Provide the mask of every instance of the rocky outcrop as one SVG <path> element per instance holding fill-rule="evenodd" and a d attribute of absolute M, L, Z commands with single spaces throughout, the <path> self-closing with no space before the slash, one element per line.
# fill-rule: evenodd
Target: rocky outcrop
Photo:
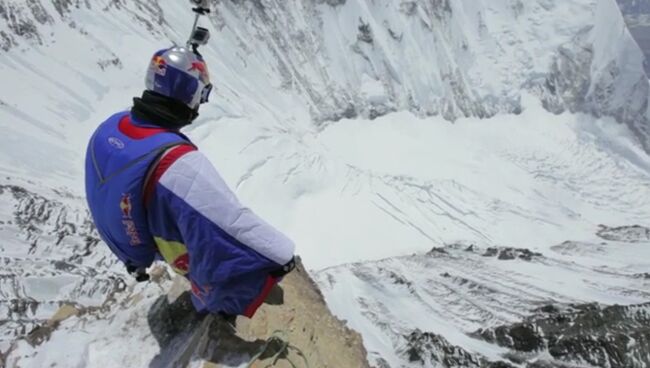
<path fill-rule="evenodd" d="M 601 238 L 606 240 L 615 241 L 636 243 L 641 242 L 646 242 L 650 241 L 650 228 L 638 225 L 631 226 L 611 227 L 600 225 L 597 234 Z"/>
<path fill-rule="evenodd" d="M 252 319 L 238 318 L 233 324 L 222 317 L 199 315 L 195 312 L 187 292 L 181 292 L 180 296 L 170 303 L 167 297 L 161 297 L 149 312 L 149 323 L 152 333 L 161 346 L 161 351 L 151 364 L 156 367 L 186 367 L 191 360 L 203 360 L 202 368 L 240 365 L 249 362 L 250 358 L 265 349 L 269 350 L 251 367 L 264 367 L 272 363 L 278 352 L 280 358 L 273 367 L 292 367 L 291 362 L 297 367 L 303 367 L 303 356 L 311 367 L 333 368 L 344 367 L 369 367 L 361 336 L 348 328 L 329 311 L 318 288 L 300 262 L 297 269 L 283 279 L 281 284 L 282 296 L 270 304 L 264 304 Z M 185 283 L 178 278 L 169 295 L 176 295 Z M 282 341 L 290 344 L 291 348 L 282 351 Z M 277 336 L 280 340 L 268 340 L 273 336 Z"/>
<path fill-rule="evenodd" d="M 531 261 L 535 258 L 540 258 L 544 256 L 541 253 L 532 251 L 528 249 L 522 248 L 502 247 L 504 248 L 494 247 L 489 247 L 483 254 L 484 257 L 496 257 L 500 260 L 510 260 L 519 259 L 527 261 Z"/>
<path fill-rule="evenodd" d="M 51 193 L 59 199 L 53 200 L 17 184 L 1 184 L 0 189 L 0 235 L 4 241 L 0 245 L 2 252 L 0 278 L 0 326 L 0 349 L 14 339 L 25 335 L 46 324 L 50 316 L 48 312 L 66 305 L 77 307 L 84 303 L 90 306 L 100 306 L 114 294 L 124 290 L 125 284 L 120 276 L 108 272 L 102 273 L 98 270 L 110 268 L 116 261 L 107 257 L 106 250 L 98 246 L 100 241 L 85 207 L 70 203 L 80 200 L 65 192 L 55 190 Z"/>
<path fill-rule="evenodd" d="M 638 368 L 647 366 L 650 349 L 650 304 L 638 304 L 650 298 L 647 280 L 643 274 L 634 274 L 645 267 L 614 267 L 621 253 L 627 257 L 631 246 L 641 250 L 647 243 L 635 244 L 605 243 L 596 245 L 571 242 L 546 250 L 543 255 L 525 248 L 496 247 L 484 248 L 468 241 L 437 247 L 426 253 L 334 267 L 317 273 L 318 280 L 331 308 L 342 318 L 351 318 L 355 327 L 379 337 L 365 340 L 371 363 L 379 367 L 473 367 L 562 368 L 623 367 Z M 603 304 L 613 300 L 632 305 L 622 306 L 582 302 L 599 296 Z M 348 292 L 352 287 L 355 291 L 353 296 Z"/>
<path fill-rule="evenodd" d="M 401 354 L 407 357 L 409 362 L 415 364 L 437 366 L 441 365 L 445 367 L 480 367 L 480 361 L 478 357 L 459 347 L 451 345 L 444 337 L 433 333 L 423 331 L 416 329 L 406 337 L 406 346 L 401 349 Z"/>
<path fill-rule="evenodd" d="M 286 277 L 281 284 L 284 291 L 284 303 L 280 305 L 264 304 L 252 320 L 238 319 L 238 330 L 244 337 L 253 338 L 266 338 L 278 330 L 286 331 L 286 340 L 302 351 L 312 367 L 334 368 L 343 367 L 354 367 L 365 368 L 369 367 L 366 357 L 367 353 L 364 347 L 359 333 L 348 328 L 345 323 L 332 315 L 324 300 L 320 290 L 301 264 L 297 269 Z M 285 364 L 278 367 L 290 367 Z M 294 361 L 301 361 L 294 357 Z M 266 366 L 261 363 L 260 367 Z"/>
<path fill-rule="evenodd" d="M 570 362 L 600 367 L 625 368 L 636 368 L 647 367 L 650 363 L 648 352 L 650 348 L 650 304 L 645 304 L 630 306 L 602 306 L 594 304 L 586 304 L 559 308 L 550 306 L 543 309 L 543 313 L 526 319 L 524 322 L 476 331 L 475 336 L 524 354 L 546 352 L 559 361 Z"/>

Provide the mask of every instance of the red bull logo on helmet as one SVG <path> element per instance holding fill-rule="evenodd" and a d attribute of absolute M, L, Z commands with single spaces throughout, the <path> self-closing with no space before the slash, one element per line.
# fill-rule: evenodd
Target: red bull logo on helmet
<path fill-rule="evenodd" d="M 195 61 L 197 62 L 192 62 L 192 65 L 188 71 L 190 72 L 197 71 L 199 74 L 200 81 L 207 85 L 210 83 L 209 79 L 209 75 L 208 71 L 207 66 L 204 61 Z"/>
<path fill-rule="evenodd" d="M 163 76 L 165 76 L 167 69 L 167 63 L 163 57 L 161 56 L 154 56 L 152 60 L 152 66 L 155 70 L 156 74 Z"/>

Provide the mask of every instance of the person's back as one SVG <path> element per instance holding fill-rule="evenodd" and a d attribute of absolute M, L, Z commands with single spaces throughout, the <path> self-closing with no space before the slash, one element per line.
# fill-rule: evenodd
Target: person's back
<path fill-rule="evenodd" d="M 132 110 L 117 113 L 100 125 L 90 140 L 86 158 L 86 190 L 89 207 L 100 236 L 130 271 L 141 272 L 157 258 L 162 258 L 178 273 L 187 276 L 192 285 L 192 299 L 197 310 L 251 317 L 274 285 L 292 268 L 294 245 L 289 239 L 242 206 L 210 163 L 178 129 L 191 123 L 198 115 L 198 106 L 207 101 L 211 88 L 205 63 L 199 55 L 185 48 L 175 47 L 155 53 L 146 77 L 147 89 L 141 98 L 135 98 Z"/>

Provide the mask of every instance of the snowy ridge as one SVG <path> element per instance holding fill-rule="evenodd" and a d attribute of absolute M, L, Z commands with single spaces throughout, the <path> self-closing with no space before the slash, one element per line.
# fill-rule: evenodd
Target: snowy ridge
<path fill-rule="evenodd" d="M 117 262 L 100 242 L 91 222 L 86 208 L 80 199 L 64 192 L 48 190 L 22 181 L 4 180 L 0 187 L 1 208 L 0 213 L 0 237 L 4 240 L 0 243 L 2 271 L 0 275 L 0 320 L 3 327 L 0 337 L 0 350 L 7 351 L 13 339 L 25 335 L 41 323 L 49 319 L 64 303 L 79 306 L 94 308 L 100 307 L 114 294 L 123 290 L 125 285 L 121 278 L 124 274 L 110 271 Z"/>
<path fill-rule="evenodd" d="M 481 342 L 481 334 L 490 337 L 483 329 L 519 323 L 543 311 L 558 312 L 566 306 L 585 303 L 624 304 L 646 303 L 650 298 L 650 279 L 641 275 L 648 268 L 648 263 L 628 264 L 630 258 L 644 259 L 650 251 L 650 242 L 640 243 L 609 242 L 596 244 L 568 242 L 552 247 L 546 254 L 534 253 L 524 249 L 502 248 L 483 249 L 471 244 L 454 244 L 436 248 L 427 253 L 369 263 L 358 263 L 326 269 L 318 273 L 318 279 L 329 305 L 340 318 L 345 318 L 351 326 L 363 334 L 370 359 L 379 366 L 396 367 L 408 366 L 421 359 L 424 366 L 442 362 L 445 354 L 432 352 L 433 360 L 427 365 L 422 357 L 432 353 L 424 349 L 415 357 L 409 351 L 416 337 L 421 340 L 423 331 L 442 336 L 448 341 L 428 346 L 433 349 L 441 345 L 457 346 L 468 354 L 469 363 L 451 359 L 442 367 L 480 366 L 481 359 L 496 361 L 525 353 L 519 358 L 528 363 L 546 359 L 546 346 L 538 342 L 529 349 L 516 345 L 495 342 L 495 337 Z M 585 352 L 564 355 L 552 350 L 554 358 L 576 362 L 594 352 L 589 346 L 589 339 L 608 332 L 620 331 L 622 335 L 633 334 L 642 342 L 647 336 L 647 304 L 638 322 L 630 321 L 630 330 L 621 322 L 618 328 L 607 329 L 595 324 L 592 330 L 581 331 L 578 327 L 574 333 L 584 339 L 565 343 L 566 347 Z M 585 362 L 586 366 L 602 366 L 608 360 L 611 367 L 643 367 L 650 363 L 641 345 L 639 351 L 622 349 L 619 356 L 612 352 Z M 513 331 L 514 344 L 531 343 Z M 516 352 L 510 352 L 492 344 L 501 345 Z M 557 330 L 568 335 L 569 330 Z M 517 365 L 514 357 L 510 364 Z M 352 300 L 356 308 L 349 307 Z"/>

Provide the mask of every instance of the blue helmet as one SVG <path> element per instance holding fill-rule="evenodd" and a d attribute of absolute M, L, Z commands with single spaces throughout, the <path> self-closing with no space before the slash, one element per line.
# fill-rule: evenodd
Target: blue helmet
<path fill-rule="evenodd" d="M 146 77 L 146 89 L 182 102 L 193 110 L 197 110 L 200 104 L 207 102 L 212 88 L 206 63 L 201 56 L 189 49 L 184 47 L 175 46 L 170 48 L 161 50 L 155 53 L 149 66 Z"/>

